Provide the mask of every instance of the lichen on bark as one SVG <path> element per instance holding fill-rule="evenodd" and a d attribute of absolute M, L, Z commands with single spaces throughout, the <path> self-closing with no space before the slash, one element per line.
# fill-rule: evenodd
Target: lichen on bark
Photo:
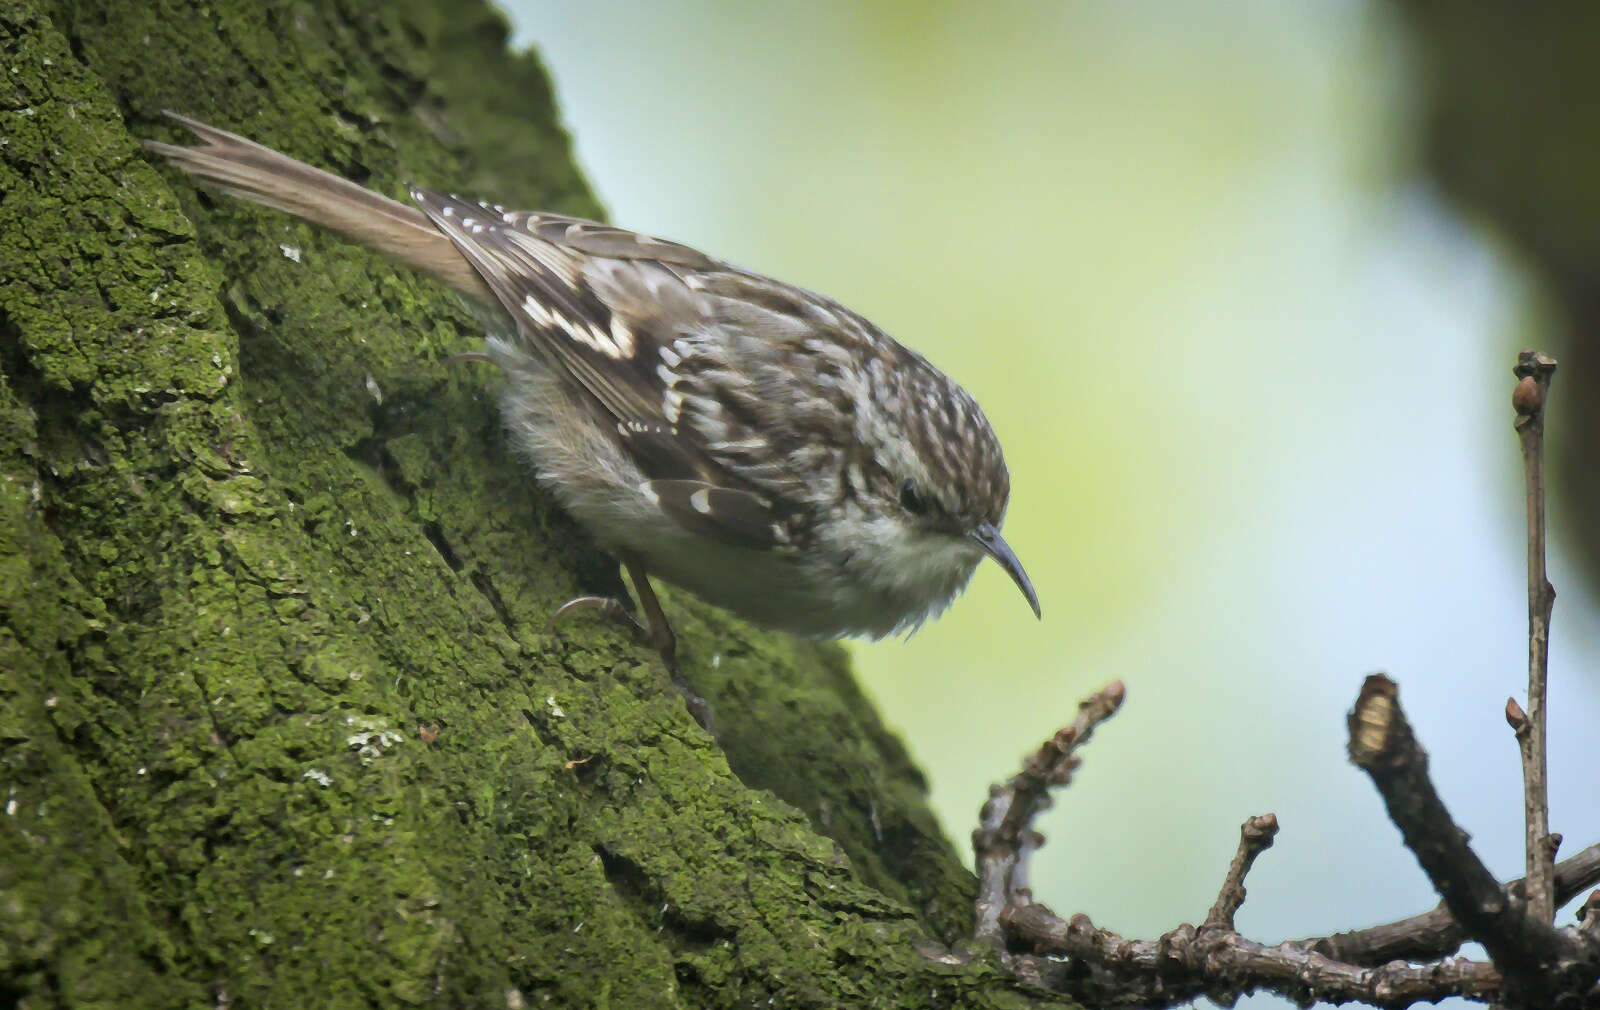
<path fill-rule="evenodd" d="M 919 774 L 864 700 L 841 650 L 760 632 L 681 594 L 668 594 L 691 678 L 718 711 L 720 746 L 694 726 L 658 661 L 606 627 L 547 634 L 543 617 L 575 592 L 620 589 L 614 566 L 536 489 L 501 437 L 486 373 L 448 360 L 480 340 L 471 317 L 445 295 L 362 251 L 269 212 L 197 192 L 144 158 L 137 136 L 177 137 L 157 112 L 168 106 L 226 125 L 395 195 L 408 177 L 520 204 L 595 216 L 536 57 L 508 53 L 504 23 L 484 5 L 407 2 L 78 4 L 0 0 L 0 776 L 0 999 L 31 1007 L 468 1005 L 655 1006 L 1015 1006 L 1028 999 L 984 964 L 943 968 L 915 953 L 922 938 L 955 939 L 966 926 L 972 883 L 928 811 Z"/>

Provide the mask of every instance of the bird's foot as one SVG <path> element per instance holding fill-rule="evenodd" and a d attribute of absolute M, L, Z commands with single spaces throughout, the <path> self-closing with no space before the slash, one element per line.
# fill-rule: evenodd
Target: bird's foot
<path fill-rule="evenodd" d="M 583 596 L 568 601 L 555 611 L 548 623 L 550 629 L 578 614 L 590 613 L 618 624 L 628 630 L 635 640 L 657 652 L 662 658 L 675 687 L 682 696 L 691 715 L 703 729 L 715 736 L 713 711 L 709 703 L 695 691 L 679 671 L 676 656 L 676 640 L 663 615 L 652 615 L 648 625 L 640 623 L 621 601 L 613 597 Z M 653 609 L 659 614 L 659 603 Z M 656 603 L 652 594 L 649 602 Z"/>
<path fill-rule="evenodd" d="M 555 611 L 549 619 L 548 627 L 552 632 L 557 625 L 581 613 L 590 612 L 601 618 L 622 626 L 640 643 L 659 653 L 670 671 L 677 677 L 675 637 L 669 628 L 642 625 L 621 601 L 614 597 L 582 596 L 568 601 Z"/>
<path fill-rule="evenodd" d="M 567 601 L 552 614 L 547 623 L 547 631 L 553 632 L 558 625 L 581 613 L 592 612 L 597 616 L 623 626 L 639 641 L 645 643 L 650 634 L 633 616 L 621 601 L 613 597 L 582 596 Z"/>

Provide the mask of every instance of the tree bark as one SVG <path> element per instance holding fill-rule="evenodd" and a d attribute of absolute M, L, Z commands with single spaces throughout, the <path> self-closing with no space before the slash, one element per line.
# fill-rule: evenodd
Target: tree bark
<path fill-rule="evenodd" d="M 548 635 L 544 618 L 570 595 L 621 590 L 614 565 L 537 489 L 502 437 L 486 369 L 447 360 L 478 345 L 481 330 L 452 298 L 360 250 L 268 211 L 200 192 L 143 156 L 137 137 L 180 138 L 157 112 L 171 106 L 401 197 L 406 179 L 519 205 L 596 217 L 537 57 L 507 52 L 505 24 L 483 3 L 363 0 L 110 4 L 0 0 L 0 791 L 0 1003 L 31 1007 L 314 1006 L 1020 1006 L 1031 1001 L 981 959 L 961 969 L 924 960 L 917 945 L 968 933 L 974 884 L 927 809 L 923 779 L 865 700 L 840 649 L 759 632 L 682 594 L 668 594 L 689 678 L 716 709 L 720 747 L 694 725 L 659 661 L 609 628 L 582 624 Z"/>

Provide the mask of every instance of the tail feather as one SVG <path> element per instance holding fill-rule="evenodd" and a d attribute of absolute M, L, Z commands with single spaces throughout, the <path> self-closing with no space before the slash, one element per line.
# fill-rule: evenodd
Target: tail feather
<path fill-rule="evenodd" d="M 164 114 L 196 134 L 203 146 L 186 147 L 146 140 L 143 145 L 199 180 L 227 193 L 303 219 L 336 232 L 394 258 L 470 298 L 494 305 L 494 296 L 473 267 L 423 213 L 352 182 L 316 168 L 243 137 L 168 110 Z"/>

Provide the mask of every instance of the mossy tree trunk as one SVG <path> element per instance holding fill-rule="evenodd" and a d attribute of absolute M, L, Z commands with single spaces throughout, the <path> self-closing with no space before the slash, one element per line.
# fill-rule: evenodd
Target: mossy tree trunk
<path fill-rule="evenodd" d="M 359 250 L 275 214 L 200 192 L 144 158 L 137 136 L 179 137 L 157 112 L 167 106 L 235 129 L 396 195 L 407 178 L 522 205 L 595 216 L 537 59 L 507 53 L 504 24 L 484 5 L 401 2 L 126 4 L 0 1 L 0 804 L 0 1003 L 31 1007 L 314 1006 L 1012 1006 L 1028 1001 L 986 965 L 939 967 L 916 953 L 925 938 L 950 942 L 966 929 L 972 881 L 929 815 L 919 774 L 864 700 L 840 650 L 761 633 L 681 595 L 669 595 L 690 676 L 718 713 L 720 747 L 694 725 L 658 661 L 605 627 L 547 635 L 543 619 L 572 594 L 619 589 L 615 568 L 534 486 L 503 442 L 483 369 L 447 360 L 478 345 L 479 329 L 451 298 Z"/>

